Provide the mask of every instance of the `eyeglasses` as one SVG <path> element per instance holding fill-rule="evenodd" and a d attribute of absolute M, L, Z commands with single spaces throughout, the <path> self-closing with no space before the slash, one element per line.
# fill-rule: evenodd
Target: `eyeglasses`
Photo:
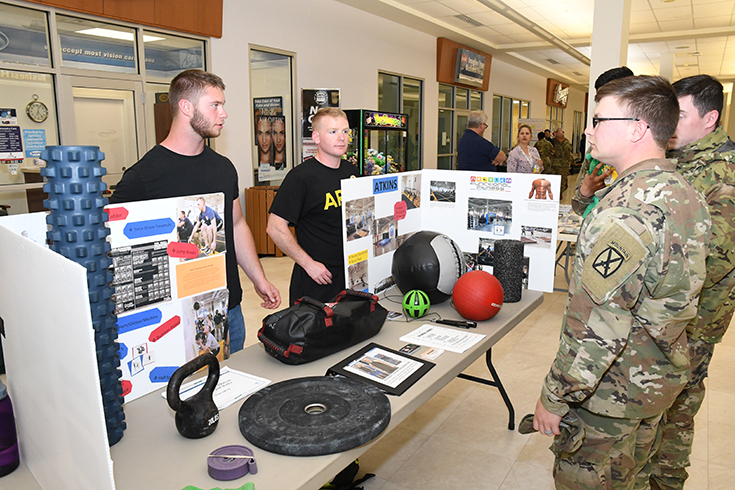
<path fill-rule="evenodd" d="M 485 128 L 489 127 L 489 125 L 485 123 L 481 123 Z"/>
<path fill-rule="evenodd" d="M 592 124 L 593 128 L 596 128 L 599 123 L 605 121 L 640 121 L 640 119 L 638 118 L 612 117 L 607 117 L 609 118 L 601 117 L 593 117 L 592 120 Z"/>

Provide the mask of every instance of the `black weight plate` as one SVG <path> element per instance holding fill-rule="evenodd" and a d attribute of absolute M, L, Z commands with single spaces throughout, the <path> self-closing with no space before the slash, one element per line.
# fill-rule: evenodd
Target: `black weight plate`
<path fill-rule="evenodd" d="M 379 389 L 366 383 L 342 377 L 303 377 L 284 381 L 266 387 L 250 396 L 243 404 L 239 412 L 239 425 L 241 433 L 252 444 L 262 449 L 279 454 L 298 456 L 309 456 L 329 454 L 345 451 L 369 442 L 383 432 L 390 422 L 391 410 L 389 399 Z"/>

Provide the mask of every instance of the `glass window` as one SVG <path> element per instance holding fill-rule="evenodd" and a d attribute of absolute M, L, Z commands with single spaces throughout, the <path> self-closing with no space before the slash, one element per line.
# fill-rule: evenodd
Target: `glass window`
<path fill-rule="evenodd" d="M 168 80 L 172 79 L 179 73 L 187 69 L 204 69 L 204 42 L 202 41 L 148 31 L 144 31 L 143 35 L 145 52 L 145 64 L 147 76 L 164 78 Z"/>
<path fill-rule="evenodd" d="M 440 108 L 454 108 L 453 88 L 452 86 L 444 84 L 439 84 L 439 99 L 438 103 Z"/>
<path fill-rule="evenodd" d="M 495 95 L 494 94 L 493 101 L 492 124 L 491 141 L 496 142 L 501 141 L 501 117 L 502 101 L 502 97 Z"/>
<path fill-rule="evenodd" d="M 0 61 L 5 62 L 47 67 L 51 66 L 50 59 L 47 23 L 47 13 L 0 3 Z"/>
<path fill-rule="evenodd" d="M 453 132 L 452 128 L 453 120 L 453 111 L 443 109 L 439 109 L 438 130 L 438 149 L 437 153 L 441 155 L 442 154 L 452 153 L 453 151 L 451 136 Z"/>
<path fill-rule="evenodd" d="M 483 95 L 482 91 L 472 90 L 470 92 L 470 110 L 474 111 L 475 110 L 482 110 Z"/>
<path fill-rule="evenodd" d="M 295 160 L 295 123 L 293 95 L 293 57 L 288 54 L 250 49 L 250 75 L 251 81 L 250 92 L 252 96 L 254 129 L 251 135 L 252 147 L 252 160 L 256 172 L 255 185 L 283 179 L 288 170 L 300 162 Z M 264 143 L 262 147 L 258 144 L 258 134 L 268 134 L 270 138 L 262 139 L 261 144 L 269 139 L 270 143 Z"/>
<path fill-rule="evenodd" d="M 458 109 L 467 109 L 468 107 L 469 98 L 467 89 L 456 88 L 456 103 L 455 107 Z"/>
<path fill-rule="evenodd" d="M 383 111 L 395 113 L 400 112 L 400 79 L 401 77 L 394 75 L 379 73 L 378 84 L 379 91 L 378 96 L 378 109 Z"/>
<path fill-rule="evenodd" d="M 422 121 L 422 81 L 405 77 L 403 78 L 403 104 L 402 113 L 408 114 L 408 134 L 406 144 L 408 148 L 408 160 L 405 168 L 410 171 L 421 169 L 419 157 L 420 122 Z"/>
<path fill-rule="evenodd" d="M 21 171 L 13 172 L 10 165 L 0 164 L 0 203 L 10 205 L 10 214 L 19 214 L 44 210 L 42 201 L 46 198 L 40 188 L 24 190 L 16 190 L 8 186 L 14 184 L 22 184 L 26 182 L 42 182 L 39 170 L 31 170 L 26 174 L 22 169 L 39 169 L 34 163 L 35 159 L 40 157 L 40 152 L 48 145 L 58 145 L 58 126 L 54 88 L 54 77 L 48 74 L 6 70 L 0 70 L 0 108 L 3 108 L 0 121 L 13 123 L 1 126 L 6 140 L 16 140 L 22 143 L 22 155 Z"/>
<path fill-rule="evenodd" d="M 61 47 L 62 67 L 80 68 L 125 73 L 137 73 L 134 29 L 90 20 L 61 15 L 57 15 L 57 28 Z"/>
<path fill-rule="evenodd" d="M 438 156 L 437 161 L 437 169 L 453 170 L 452 156 Z"/>
<path fill-rule="evenodd" d="M 407 147 L 408 157 L 405 168 L 409 171 L 421 169 L 422 132 L 423 81 L 408 77 L 383 73 L 379 73 L 378 86 L 378 110 L 394 113 L 402 113 L 408 115 L 408 129 L 405 141 Z"/>
<path fill-rule="evenodd" d="M 493 95 L 492 136 L 491 141 L 498 146 L 506 153 L 517 144 L 517 131 L 519 119 L 529 118 L 530 112 L 530 102 L 503 96 Z"/>

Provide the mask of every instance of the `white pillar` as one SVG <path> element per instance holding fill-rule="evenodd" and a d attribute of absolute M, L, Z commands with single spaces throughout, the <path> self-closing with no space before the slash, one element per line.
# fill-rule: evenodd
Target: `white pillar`
<path fill-rule="evenodd" d="M 665 78 L 670 82 L 673 82 L 674 74 L 675 53 L 668 52 L 666 53 L 661 53 L 660 68 L 659 75 Z"/>
<path fill-rule="evenodd" d="M 587 125 L 591 122 L 595 106 L 594 98 L 596 93 L 594 84 L 598 76 L 609 69 L 625 65 L 627 61 L 628 40 L 630 20 L 631 0 L 595 0 L 594 9 L 589 88 L 588 118 Z"/>

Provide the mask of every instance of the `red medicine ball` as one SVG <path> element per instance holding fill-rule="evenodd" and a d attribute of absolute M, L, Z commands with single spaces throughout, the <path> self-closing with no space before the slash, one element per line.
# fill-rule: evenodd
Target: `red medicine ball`
<path fill-rule="evenodd" d="M 485 271 L 477 270 L 463 274 L 455 284 L 452 293 L 453 305 L 463 318 L 474 321 L 482 321 L 490 319 L 497 314 L 503 303 L 504 294 L 501 284 L 495 276 Z"/>

